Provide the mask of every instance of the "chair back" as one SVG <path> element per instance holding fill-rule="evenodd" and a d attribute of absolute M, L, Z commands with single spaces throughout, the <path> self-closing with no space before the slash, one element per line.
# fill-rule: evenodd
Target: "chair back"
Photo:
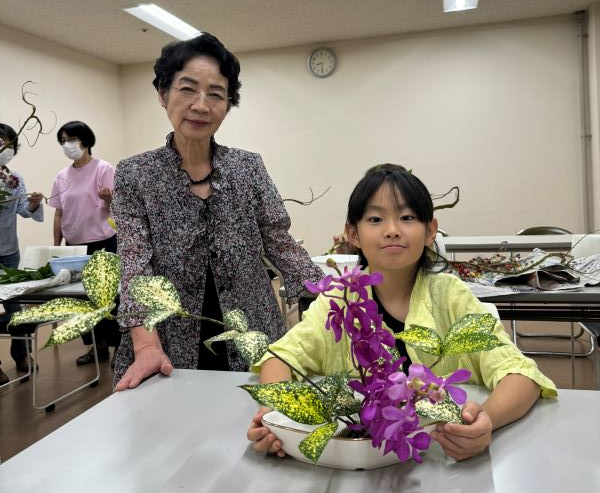
<path fill-rule="evenodd" d="M 571 246 L 572 244 L 571 254 L 575 258 L 580 258 L 598 254 L 600 254 L 600 234 L 590 234 L 586 235 L 582 234 L 577 234 L 572 236 Z"/>
<path fill-rule="evenodd" d="M 525 228 L 516 233 L 518 235 L 546 235 L 567 234 L 571 234 L 570 231 L 561 227 L 549 226 L 535 226 L 533 227 Z"/>
<path fill-rule="evenodd" d="M 52 257 L 61 257 L 81 255 L 85 255 L 87 252 L 87 245 L 81 245 L 79 246 L 31 246 L 25 248 L 20 260 L 19 267 L 20 269 L 27 268 L 37 269 L 45 265 Z"/>

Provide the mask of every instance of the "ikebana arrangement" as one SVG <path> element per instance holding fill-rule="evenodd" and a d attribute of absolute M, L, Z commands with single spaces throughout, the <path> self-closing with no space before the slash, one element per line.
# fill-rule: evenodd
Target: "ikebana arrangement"
<path fill-rule="evenodd" d="M 314 382 L 297 369 L 288 365 L 302 380 L 298 381 L 241 386 L 259 403 L 282 413 L 300 423 L 319 425 L 300 444 L 300 451 L 311 461 L 316 463 L 330 439 L 338 433 L 338 420 L 346 425 L 344 431 L 370 437 L 373 447 L 383 448 L 384 454 L 394 451 L 401 462 L 410 459 L 421 462 L 420 452 L 428 448 L 431 440 L 419 421 L 419 416 L 435 421 L 461 422 L 460 405 L 466 401 L 466 391 L 454 385 L 469 379 L 470 371 L 461 369 L 445 377 L 436 376 L 431 369 L 445 356 L 493 349 L 503 344 L 492 333 L 497 319 L 488 314 L 470 314 L 457 321 L 447 330 L 444 340 L 431 327 L 409 326 L 402 333 L 394 335 L 383 326 L 383 320 L 367 288 L 382 282 L 382 274 L 363 272 L 359 266 L 340 272 L 333 261 L 330 266 L 337 270 L 338 276 L 327 275 L 317 284 L 305 283 L 308 290 L 330 298 L 330 311 L 324 330 L 332 330 L 337 343 L 346 336 L 349 340 L 356 374 L 340 373 Z M 103 318 L 116 319 L 110 312 L 115 306 L 120 276 L 119 256 L 100 250 L 94 253 L 82 272 L 83 285 L 90 301 L 62 298 L 14 314 L 10 324 L 35 323 L 62 320 L 62 324 L 54 329 L 45 347 L 67 342 L 90 330 Z M 131 294 L 137 302 L 146 308 L 144 326 L 149 330 L 171 316 L 207 319 L 186 311 L 182 308 L 177 291 L 169 280 L 160 276 L 139 276 L 132 281 Z M 285 362 L 268 348 L 269 342 L 265 333 L 248 330 L 248 324 L 242 310 L 224 312 L 223 322 L 215 321 L 228 329 L 205 342 L 209 350 L 215 341 L 232 340 L 249 365 L 256 363 L 267 352 Z M 429 367 L 417 363 L 403 370 L 404 358 L 400 358 L 395 347 L 395 338 L 401 338 L 406 344 L 438 357 L 436 362 Z"/>

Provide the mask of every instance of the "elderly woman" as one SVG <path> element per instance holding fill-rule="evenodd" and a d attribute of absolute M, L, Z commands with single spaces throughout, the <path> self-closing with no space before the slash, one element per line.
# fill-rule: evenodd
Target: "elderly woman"
<path fill-rule="evenodd" d="M 281 199 L 258 154 L 217 144 L 214 136 L 232 106 L 239 105 L 239 61 L 214 36 L 205 33 L 191 40 L 167 45 L 155 65 L 154 86 L 173 128 L 165 146 L 121 161 L 117 166 L 112 212 L 118 228 L 118 250 L 122 261 L 121 313 L 134 313 L 144 311 L 130 296 L 129 289 L 132 278 L 139 275 L 164 275 L 175 285 L 184 308 L 190 312 L 221 320 L 223 312 L 236 308 L 244 310 L 251 329 L 263 331 L 274 341 L 285 333 L 285 327 L 261 253 L 265 255 L 283 275 L 288 299 L 295 300 L 303 290 L 303 279 L 317 280 L 322 276 L 306 253 L 289 234 L 290 221 Z M 162 323 L 151 334 L 142 326 L 143 316 L 133 316 L 120 321 L 125 329 L 115 366 L 116 391 L 136 387 L 143 379 L 157 372 L 169 375 L 173 367 L 184 368 L 244 371 L 247 367 L 231 343 L 213 344 L 216 356 L 205 349 L 203 341 L 223 331 L 221 325 L 173 317 Z"/>

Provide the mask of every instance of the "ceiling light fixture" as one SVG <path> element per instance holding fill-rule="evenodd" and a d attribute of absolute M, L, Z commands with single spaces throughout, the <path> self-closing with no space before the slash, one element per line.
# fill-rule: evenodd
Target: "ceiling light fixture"
<path fill-rule="evenodd" d="M 128 8 L 123 9 L 128 13 L 161 30 L 180 40 L 187 40 L 198 36 L 202 32 L 160 7 L 154 4 L 141 4 L 136 7 Z"/>
<path fill-rule="evenodd" d="M 478 0 L 443 0 L 443 9 L 445 13 L 473 9 L 477 8 L 478 4 Z"/>

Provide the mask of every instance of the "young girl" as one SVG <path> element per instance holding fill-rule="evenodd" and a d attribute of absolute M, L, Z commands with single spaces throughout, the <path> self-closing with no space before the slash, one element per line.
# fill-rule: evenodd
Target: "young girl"
<path fill-rule="evenodd" d="M 458 277 L 435 272 L 438 256 L 431 251 L 437 231 L 437 221 L 433 216 L 433 205 L 430 194 L 422 182 L 402 166 L 386 164 L 371 168 L 355 188 L 349 200 L 346 233 L 350 242 L 359 249 L 361 264 L 372 272 L 383 273 L 383 283 L 373 287 L 371 295 L 376 302 L 388 328 L 397 333 L 406 326 L 417 325 L 431 327 L 441 335 L 457 320 L 470 313 L 486 313 L 486 309 Z M 463 407 L 462 416 L 465 424 L 441 424 L 430 434 L 443 448 L 446 454 L 457 460 L 465 459 L 484 451 L 491 441 L 492 431 L 521 418 L 540 397 L 556 397 L 556 385 L 539 371 L 534 361 L 522 355 L 509 339 L 499 320 L 493 332 L 505 345 L 489 351 L 444 357 L 434 370 L 437 375 L 446 375 L 462 367 L 473 372 L 469 383 L 485 386 L 492 391 L 483 405 L 469 400 Z M 344 370 L 354 370 L 347 340 L 335 343 L 333 331 L 324 330 L 330 301 L 321 295 L 311 305 L 300 322 L 270 348 L 285 360 L 309 375 L 327 375 Z M 261 424 L 261 416 L 269 410 L 261 409 L 253 419 L 247 434 L 257 451 L 268 451 L 284 456 L 280 441 Z M 290 380 L 293 376 L 287 365 L 267 355 L 251 370 L 260 372 L 262 383 Z M 404 364 L 405 370 L 411 362 L 431 365 L 436 358 L 398 342 L 398 350 L 409 359 Z"/>

